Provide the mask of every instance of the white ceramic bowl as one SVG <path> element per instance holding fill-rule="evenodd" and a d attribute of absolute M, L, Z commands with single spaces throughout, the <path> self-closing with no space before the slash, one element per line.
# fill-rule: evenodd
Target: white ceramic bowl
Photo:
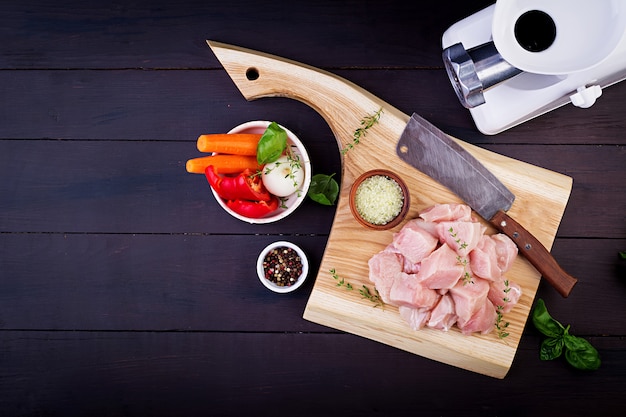
<path fill-rule="evenodd" d="M 241 215 L 231 210 L 212 188 L 211 189 L 216 200 L 224 210 L 234 217 L 246 222 L 253 224 L 264 224 L 274 222 L 283 219 L 292 213 L 305 200 L 311 181 L 311 166 L 308 154 L 303 144 L 295 134 L 283 126 L 278 125 L 286 131 L 288 137 L 287 142 L 287 146 L 291 146 L 294 153 L 299 156 L 304 172 L 304 180 L 299 192 L 292 194 L 284 203 L 284 207 L 280 207 L 275 211 L 264 217 L 258 218 L 249 218 Z M 262 134 L 271 122 L 269 121 L 250 121 L 237 126 L 227 133 L 245 133 Z"/>
<path fill-rule="evenodd" d="M 306 255 L 299 246 L 287 241 L 277 241 L 269 245 L 262 250 L 257 260 L 257 274 L 261 283 L 270 290 L 277 293 L 287 293 L 295 291 L 303 285 L 308 275 L 309 265 Z M 302 272 L 296 283 L 290 286 L 280 286 L 265 278 L 265 273 L 263 265 L 263 262 L 267 254 L 273 249 L 279 247 L 286 247 L 291 248 L 296 251 L 300 258 L 302 263 Z"/>

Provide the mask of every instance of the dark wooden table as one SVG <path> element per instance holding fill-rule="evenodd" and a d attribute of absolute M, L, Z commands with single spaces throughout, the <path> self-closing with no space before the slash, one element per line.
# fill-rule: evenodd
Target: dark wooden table
<path fill-rule="evenodd" d="M 439 416 L 622 415 L 626 400 L 626 276 L 617 252 L 626 250 L 626 83 L 607 88 L 594 107 L 584 110 L 569 105 L 493 137 L 479 134 L 468 112 L 458 104 L 439 57 L 441 34 L 452 24 L 488 5 L 491 1 L 211 1 L 22 1 L 3 2 L 0 17 L 0 282 L 0 416 L 233 416 L 406 415 Z M 194 145 L 198 134 L 223 132 L 247 120 L 276 120 L 298 133 L 307 146 L 315 173 L 342 173 L 339 153 L 328 125 L 313 109 L 293 100 L 277 98 L 246 102 L 204 42 L 207 38 L 274 54 L 328 70 L 360 85 L 406 113 L 416 112 L 451 134 L 481 147 L 571 176 L 575 184 L 552 251 L 562 266 L 580 279 L 567 300 L 542 282 L 537 297 L 543 298 L 553 316 L 598 347 L 603 363 L 597 372 L 578 372 L 562 361 L 539 361 L 540 333 L 528 322 L 510 373 L 501 381 L 440 363 L 301 319 L 313 282 L 291 295 L 275 295 L 260 285 L 254 271 L 257 253 L 273 240 L 288 239 L 302 246 L 310 257 L 315 277 L 333 221 L 334 209 L 307 200 L 290 218 L 275 224 L 253 226 L 230 217 L 216 203 L 203 176 L 185 173 L 185 160 L 198 155 Z"/>

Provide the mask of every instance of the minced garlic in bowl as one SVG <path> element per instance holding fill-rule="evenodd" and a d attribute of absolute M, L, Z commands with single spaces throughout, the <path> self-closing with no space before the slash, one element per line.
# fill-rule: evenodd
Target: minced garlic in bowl
<path fill-rule="evenodd" d="M 359 177 L 352 187 L 350 199 L 351 209 L 355 218 L 368 227 L 376 229 L 385 229 L 393 227 L 402 220 L 408 209 L 408 192 L 402 180 L 391 172 L 383 170 L 375 170 L 366 173 Z"/>

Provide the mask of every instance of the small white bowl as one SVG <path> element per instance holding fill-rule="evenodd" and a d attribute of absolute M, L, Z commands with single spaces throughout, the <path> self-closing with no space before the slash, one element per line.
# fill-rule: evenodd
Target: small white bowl
<path fill-rule="evenodd" d="M 277 241 L 269 245 L 262 250 L 257 260 L 257 274 L 262 284 L 271 291 L 278 293 L 288 293 L 296 290 L 303 285 L 308 275 L 309 265 L 306 255 L 299 246 L 287 241 Z M 265 271 L 263 266 L 263 262 L 267 254 L 273 249 L 279 247 L 287 247 L 296 251 L 300 258 L 302 263 L 302 272 L 300 276 L 294 284 L 290 286 L 280 286 L 265 278 Z"/>
<path fill-rule="evenodd" d="M 311 166 L 308 154 L 303 144 L 295 134 L 280 124 L 278 125 L 287 132 L 287 146 L 291 146 L 294 153 L 299 156 L 304 172 L 304 181 L 299 191 L 291 196 L 278 209 L 264 217 L 258 218 L 251 218 L 243 216 L 235 212 L 228 207 L 223 199 L 211 188 L 211 190 L 217 202 L 224 210 L 237 219 L 253 224 L 263 224 L 275 222 L 284 218 L 291 214 L 305 200 L 311 181 Z M 250 121 L 237 126 L 227 133 L 244 133 L 263 134 L 271 122 L 269 121 Z"/>

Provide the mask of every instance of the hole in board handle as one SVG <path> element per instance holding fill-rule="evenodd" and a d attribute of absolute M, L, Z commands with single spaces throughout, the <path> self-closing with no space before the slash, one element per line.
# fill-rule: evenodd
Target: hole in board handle
<path fill-rule="evenodd" d="M 246 78 L 251 81 L 253 81 L 258 79 L 260 75 L 258 70 L 256 68 L 252 67 L 246 70 Z"/>

